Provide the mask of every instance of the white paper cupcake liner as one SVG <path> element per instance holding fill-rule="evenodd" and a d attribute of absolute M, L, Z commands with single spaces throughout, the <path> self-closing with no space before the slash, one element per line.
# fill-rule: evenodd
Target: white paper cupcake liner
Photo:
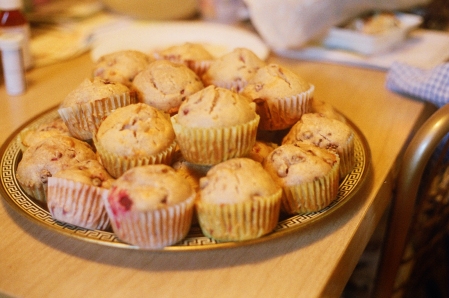
<path fill-rule="evenodd" d="M 328 206 L 337 197 L 340 177 L 340 162 L 339 158 L 337 163 L 336 163 L 328 174 L 311 182 L 303 183 L 298 185 L 286 186 L 283 187 L 282 205 L 282 210 L 289 214 L 303 214 L 318 211 Z"/>
<path fill-rule="evenodd" d="M 102 196 L 110 191 L 106 189 L 63 178 L 53 177 L 49 177 L 48 182 L 47 205 L 50 213 L 54 219 L 88 229 L 95 229 L 104 230 L 109 227 L 109 218 L 107 214 L 102 200 Z"/>
<path fill-rule="evenodd" d="M 113 111 L 116 109 L 130 104 L 137 103 L 137 97 L 135 92 L 128 92 L 126 93 L 120 94 L 82 104 L 59 109 L 58 112 L 66 124 L 71 134 L 75 137 L 82 140 L 87 140 L 91 139 L 98 129 L 103 120 Z"/>
<path fill-rule="evenodd" d="M 274 229 L 278 222 L 281 202 L 282 189 L 271 196 L 257 200 L 233 204 L 221 204 L 205 203 L 200 200 L 196 203 L 198 218 L 201 229 L 206 236 L 219 241 L 240 241 L 258 238 L 269 233 Z"/>
<path fill-rule="evenodd" d="M 255 119 L 245 124 L 221 128 L 191 128 L 180 125 L 177 121 L 177 114 L 171 118 L 178 145 L 184 158 L 189 162 L 202 165 L 213 165 L 232 158 L 246 156 L 251 150 L 256 140 L 257 130 L 260 116 L 256 115 Z"/>
<path fill-rule="evenodd" d="M 272 131 L 275 130 L 282 130 L 292 126 L 300 119 L 303 114 L 310 112 L 311 108 L 311 102 L 313 98 L 315 87 L 311 84 L 309 90 L 287 98 L 279 98 L 267 100 L 260 104 L 256 104 L 256 110 L 261 118 L 259 126 L 259 129 Z"/>
<path fill-rule="evenodd" d="M 146 165 L 153 164 L 165 164 L 170 165 L 172 156 L 178 146 L 175 140 L 171 145 L 161 152 L 157 154 L 152 155 L 135 157 L 121 156 L 117 154 L 109 152 L 104 148 L 98 140 L 94 136 L 93 140 L 99 157 L 102 164 L 108 172 L 112 177 L 117 178 L 125 172 L 133 167 Z"/>
<path fill-rule="evenodd" d="M 139 211 L 131 210 L 125 213 L 117 214 L 113 212 L 108 200 L 107 195 L 102 198 L 110 217 L 112 229 L 119 239 L 125 242 L 139 247 L 145 249 L 160 249 L 174 244 L 186 237 L 191 225 L 194 206 L 194 196 L 178 204 L 159 209 L 144 211 Z"/>

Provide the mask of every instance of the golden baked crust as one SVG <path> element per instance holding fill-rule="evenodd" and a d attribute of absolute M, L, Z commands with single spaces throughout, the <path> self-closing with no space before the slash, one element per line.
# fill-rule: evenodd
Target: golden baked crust
<path fill-rule="evenodd" d="M 285 144 L 280 146 L 271 152 L 264 161 L 264 168 L 270 173 L 272 177 L 279 185 L 286 186 L 296 185 L 302 183 L 312 182 L 318 178 L 326 175 L 331 171 L 333 166 L 337 163 L 338 157 L 336 154 L 322 148 L 317 147 L 313 145 L 298 142 L 294 144 Z"/>
<path fill-rule="evenodd" d="M 183 64 L 178 64 L 165 60 L 159 60 L 150 64 L 136 76 L 133 82 L 133 88 L 137 93 L 139 101 L 155 107 L 167 113 L 172 114 L 177 113 L 179 107 L 186 97 L 204 88 L 203 84 L 199 77 L 189 68 Z"/>
<path fill-rule="evenodd" d="M 268 173 L 263 169 L 261 164 L 249 158 L 234 158 L 216 165 L 209 170 L 206 176 L 200 179 L 200 196 L 196 203 L 198 218 L 201 229 L 206 236 L 222 241 L 239 241 L 257 238 L 272 231 L 277 224 L 280 210 L 282 190 L 272 179 Z"/>
<path fill-rule="evenodd" d="M 281 145 L 270 153 L 264 161 L 263 166 L 277 184 L 281 186 L 283 190 L 282 203 L 282 209 L 288 214 L 313 212 L 318 211 L 329 205 L 337 197 L 340 176 L 339 174 L 340 160 L 338 154 L 313 145 L 300 142 L 296 142 L 298 143 Z"/>
<path fill-rule="evenodd" d="M 115 181 L 109 194 L 104 200 L 105 206 L 111 220 L 111 224 L 115 235 L 124 241 L 143 248 L 157 249 L 178 242 L 186 236 L 190 228 L 194 209 L 195 194 L 190 184 L 170 166 L 158 164 L 135 167 L 127 171 Z"/>
<path fill-rule="evenodd" d="M 313 97 L 314 87 L 294 72 L 277 64 L 272 63 L 258 69 L 254 76 L 250 79 L 246 86 L 240 93 L 249 98 L 256 103 L 256 110 L 261 118 L 259 128 L 263 130 L 281 130 L 292 126 L 295 122 L 299 120 L 303 114 L 310 111 L 311 102 Z"/>
<path fill-rule="evenodd" d="M 109 189 L 112 183 L 115 179 L 112 177 L 110 175 L 99 161 L 95 159 L 96 160 L 86 160 L 59 171 L 53 175 L 53 177 L 62 178 L 70 180 L 75 181 L 88 185 Z"/>
<path fill-rule="evenodd" d="M 177 115 L 173 116 L 171 119 L 176 136 L 176 140 L 183 155 L 188 162 L 204 165 L 213 165 L 232 158 L 246 156 L 253 146 L 256 139 L 257 129 L 259 118 L 248 100 L 238 94 L 227 89 L 213 86 L 209 86 L 204 89 L 190 96 L 183 102 Z"/>
<path fill-rule="evenodd" d="M 62 102 L 59 108 L 64 108 L 72 106 L 79 105 L 89 102 L 95 101 L 115 95 L 125 93 L 130 91 L 128 87 L 120 83 L 116 83 L 104 80 L 100 78 L 95 78 L 91 79 L 86 79 L 66 96 Z"/>
<path fill-rule="evenodd" d="M 220 127 L 229 127 L 235 125 L 247 123 L 256 117 L 254 106 L 250 104 L 248 99 L 236 93 L 224 88 L 213 86 L 209 86 L 188 97 L 181 105 L 177 118 L 177 122 L 182 126 L 203 128 Z"/>
<path fill-rule="evenodd" d="M 184 63 L 188 64 L 189 61 L 200 61 L 211 60 L 215 58 L 202 44 L 186 42 L 186 43 L 174 45 L 168 47 L 156 52 L 154 56 L 158 59 L 165 59 L 174 62 L 180 63 Z"/>
<path fill-rule="evenodd" d="M 128 87 L 122 84 L 105 81 L 99 78 L 91 79 L 86 79 L 76 88 L 68 94 L 59 107 L 58 112 L 68 128 L 72 136 L 82 140 L 90 140 L 96 132 L 103 119 L 107 117 L 111 112 L 117 108 L 138 102 L 134 92 L 131 92 Z"/>
<path fill-rule="evenodd" d="M 46 191 L 48 179 L 59 171 L 86 160 L 92 159 L 96 159 L 96 155 L 90 146 L 84 142 L 69 136 L 60 135 L 51 137 L 29 147 L 23 154 L 22 158 L 17 167 L 16 176 L 19 183 L 29 195 L 43 202 L 46 200 Z"/>
<path fill-rule="evenodd" d="M 96 143 L 100 144 L 106 150 L 127 158 L 143 156 L 156 154 L 164 150 L 173 143 L 175 137 L 169 117 L 165 114 L 157 109 L 146 104 L 139 103 L 117 109 L 106 118 L 101 125 L 96 135 Z"/>
<path fill-rule="evenodd" d="M 112 82 L 117 82 L 125 85 L 129 87 L 131 84 L 135 76 L 141 71 L 151 62 L 155 60 L 154 58 L 142 52 L 135 50 L 123 50 L 104 55 L 98 59 L 94 66 L 93 72 L 93 76 Z"/>
<path fill-rule="evenodd" d="M 221 163 L 214 166 L 207 172 L 206 176 L 200 179 L 200 191 L 201 201 L 208 203 L 221 204 L 230 204 L 255 200 L 259 198 L 269 196 L 275 194 L 280 188 L 273 180 L 269 174 L 265 171 L 260 163 L 248 158 L 234 158 Z"/>
<path fill-rule="evenodd" d="M 209 68 L 201 78 L 206 86 L 210 85 L 214 85 L 226 88 L 238 92 L 244 88 L 249 80 L 256 72 L 259 68 L 263 67 L 266 63 L 250 50 L 245 48 L 237 48 L 232 51 L 216 59 L 210 64 Z"/>
<path fill-rule="evenodd" d="M 341 162 L 340 172 L 342 179 L 351 171 L 354 166 L 355 161 L 354 154 L 354 133 L 350 127 L 347 124 L 335 119 L 328 118 L 322 114 L 312 113 L 308 113 L 303 115 L 299 121 L 293 126 L 283 140 L 281 144 L 290 144 L 299 141 L 306 143 L 312 144 L 319 147 L 335 151 L 339 154 Z"/>
<path fill-rule="evenodd" d="M 176 147 L 175 136 L 169 115 L 155 108 L 143 103 L 138 103 L 117 109 L 104 120 L 93 140 L 102 163 L 108 171 L 113 177 L 117 178 L 131 168 L 138 166 L 152 164 L 170 164 L 172 155 Z"/>
<path fill-rule="evenodd" d="M 153 55 L 158 59 L 164 59 L 176 63 L 184 64 L 195 72 L 200 77 L 207 71 L 215 57 L 201 44 L 197 43 L 190 43 L 189 42 L 182 44 L 174 45 L 157 52 Z"/>
<path fill-rule="evenodd" d="M 37 127 L 32 129 L 30 128 L 21 131 L 19 135 L 22 148 L 22 152 L 23 151 L 30 146 L 50 137 L 57 135 L 62 135 L 71 136 L 70 132 L 69 132 L 68 128 L 62 118 L 59 117 L 57 118 L 41 124 Z"/>

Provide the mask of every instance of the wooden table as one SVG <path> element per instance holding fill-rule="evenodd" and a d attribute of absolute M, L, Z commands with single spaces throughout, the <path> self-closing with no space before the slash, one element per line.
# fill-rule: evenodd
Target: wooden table
<path fill-rule="evenodd" d="M 177 252 L 154 252 L 114 248 L 86 242 L 56 233 L 32 222 L 14 210 L 1 199 L 0 206 L 0 292 L 22 297 L 233 297 L 339 297 L 372 233 L 388 206 L 393 186 L 393 176 L 405 144 L 416 127 L 430 112 L 423 103 L 402 97 L 385 89 L 385 72 L 338 65 L 333 65 L 269 57 L 271 62 L 287 65 L 316 86 L 316 98 L 327 101 L 336 107 L 358 126 L 368 140 L 372 157 L 372 168 L 366 182 L 359 193 L 335 212 L 306 226 L 297 232 L 267 242 L 227 249 Z M 33 116 L 57 104 L 90 73 L 92 65 L 89 54 L 68 61 L 27 72 L 29 83 L 27 93 L 22 96 L 10 97 L 6 94 L 4 86 L 0 87 L 0 143 L 4 142 L 13 131 Z"/>

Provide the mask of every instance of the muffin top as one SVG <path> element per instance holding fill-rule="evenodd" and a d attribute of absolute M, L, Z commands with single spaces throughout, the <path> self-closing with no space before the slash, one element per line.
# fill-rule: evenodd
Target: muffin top
<path fill-rule="evenodd" d="M 24 146 L 28 147 L 50 137 L 57 135 L 62 135 L 71 136 L 69 131 L 65 123 L 59 116 L 58 118 L 43 123 L 33 129 L 26 129 L 20 133 L 20 137 L 21 141 Z"/>
<path fill-rule="evenodd" d="M 48 183 L 47 179 L 55 174 L 59 171 L 67 168 L 73 165 L 76 165 L 85 160 L 91 160 L 96 159 L 96 155 L 91 147 L 87 143 L 71 137 L 63 135 L 58 135 L 46 139 L 29 147 L 23 154 L 22 158 L 17 167 L 17 178 L 21 184 L 32 187 Z"/>
<path fill-rule="evenodd" d="M 108 200 L 114 213 L 124 213 L 131 210 L 140 211 L 154 210 L 164 208 L 164 207 L 178 204 L 196 195 L 189 182 L 180 175 L 172 168 L 166 165 L 160 164 L 156 165 L 150 165 L 135 167 L 127 171 L 115 181 L 114 181 L 109 195 Z"/>
<path fill-rule="evenodd" d="M 310 89 L 310 84 L 303 79 L 298 75 L 292 71 L 277 64 L 272 63 L 258 69 L 254 76 L 249 80 L 246 86 L 242 91 L 242 94 L 255 101 L 275 99 L 290 97 L 306 91 Z"/>
<path fill-rule="evenodd" d="M 335 119 L 345 123 L 346 119 L 339 113 L 338 113 L 332 105 L 324 101 L 313 98 L 312 102 L 311 103 L 311 113 L 316 113 L 321 114 L 328 118 Z"/>
<path fill-rule="evenodd" d="M 336 164 L 339 165 L 339 158 L 337 154 L 322 148 L 309 144 L 298 142 L 297 143 L 281 145 L 270 153 L 264 161 L 263 166 L 265 169 L 278 184 L 284 186 L 291 186 L 311 182 L 328 174 Z"/>
<path fill-rule="evenodd" d="M 335 150 L 341 153 L 341 149 L 346 147 L 348 143 L 353 137 L 353 133 L 350 127 L 346 124 L 335 119 L 328 118 L 322 114 L 312 113 L 307 113 L 302 115 L 301 119 L 294 125 L 283 139 L 282 144 L 293 143 L 300 141 L 307 143 L 309 143 L 322 148 Z"/>
<path fill-rule="evenodd" d="M 261 164 L 249 158 L 234 158 L 215 165 L 209 170 L 206 176 L 200 179 L 200 200 L 206 203 L 221 204 L 230 204 L 254 200 L 273 195 L 280 190 L 268 173 L 264 170 Z"/>
<path fill-rule="evenodd" d="M 98 160 L 86 160 L 80 162 L 65 169 L 58 171 L 53 177 L 61 178 L 78 182 L 88 185 L 109 189 L 111 185 L 114 180 Z"/>
<path fill-rule="evenodd" d="M 136 75 L 146 67 L 151 62 L 155 59 L 142 52 L 135 50 L 123 50 L 104 55 L 99 58 L 97 62 L 95 63 L 93 71 L 93 76 L 98 77 L 104 80 L 112 82 L 117 82 L 129 86 Z"/>
<path fill-rule="evenodd" d="M 119 108 L 112 112 L 101 124 L 96 135 L 95 142 L 100 144 L 106 151 L 127 157 L 137 157 L 153 155 L 162 152 L 174 142 L 175 136 L 169 116 L 161 111 L 144 103 L 138 103 Z"/>
<path fill-rule="evenodd" d="M 202 79 L 206 86 L 211 85 L 221 86 L 227 88 L 234 89 L 234 91 L 238 92 L 246 85 L 249 80 L 256 72 L 259 68 L 264 67 L 266 63 L 250 50 L 245 48 L 237 48 L 232 51 L 214 60 L 209 67 L 207 71 L 203 74 Z"/>
<path fill-rule="evenodd" d="M 97 77 L 93 79 L 86 79 L 76 88 L 69 93 L 64 99 L 59 108 L 64 108 L 69 107 L 74 105 L 78 105 L 90 102 L 109 97 L 115 95 L 124 93 L 129 92 L 129 88 L 121 83 L 110 82 Z"/>
<path fill-rule="evenodd" d="M 179 107 L 186 97 L 204 88 L 203 84 L 199 77 L 189 68 L 183 64 L 178 64 L 165 60 L 158 60 L 149 64 L 144 70 L 137 74 L 133 82 L 133 87 L 137 92 L 139 101 L 155 107 L 170 114 L 174 114 L 178 111 Z"/>
<path fill-rule="evenodd" d="M 176 62 L 189 61 L 193 61 L 210 60 L 214 59 L 213 55 L 201 44 L 195 43 L 186 42 L 186 43 L 170 46 L 159 51 L 155 53 L 156 59 L 165 59 Z"/>
<path fill-rule="evenodd" d="M 181 125 L 189 127 L 205 128 L 218 127 L 228 127 L 240 124 L 248 123 L 256 118 L 254 106 L 248 99 L 234 92 L 227 89 L 214 86 L 209 86 L 188 97 L 181 105 L 175 120 Z"/>

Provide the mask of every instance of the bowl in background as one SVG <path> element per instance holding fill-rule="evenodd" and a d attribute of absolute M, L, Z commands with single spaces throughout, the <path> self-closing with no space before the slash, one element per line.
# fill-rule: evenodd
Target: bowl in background
<path fill-rule="evenodd" d="M 197 0 L 129 0 L 125 1 L 121 0 L 100 0 L 103 5 L 108 9 L 115 12 L 140 19 L 155 20 L 175 20 L 191 18 L 197 13 Z"/>

